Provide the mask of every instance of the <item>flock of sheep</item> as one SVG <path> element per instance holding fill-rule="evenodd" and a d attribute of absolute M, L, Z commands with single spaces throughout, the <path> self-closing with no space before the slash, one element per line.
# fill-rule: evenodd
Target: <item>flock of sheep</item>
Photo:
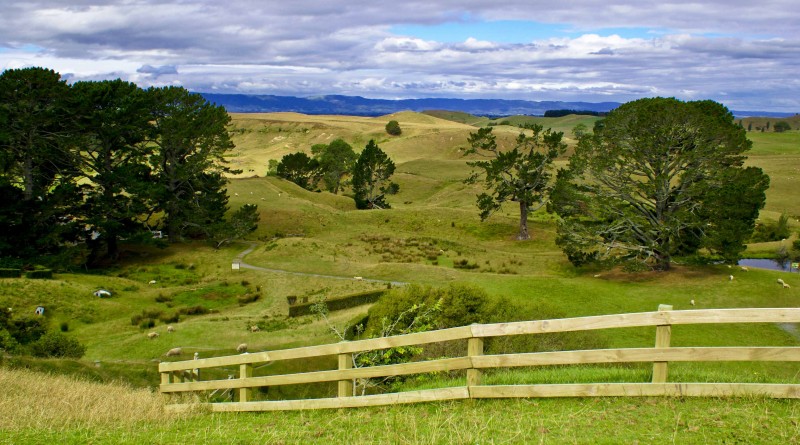
<path fill-rule="evenodd" d="M 181 355 L 183 351 L 181 347 L 177 347 L 169 350 L 164 354 L 166 357 L 177 356 Z M 247 353 L 248 349 L 248 343 L 242 343 L 237 346 L 236 351 L 241 354 Z M 160 333 L 153 331 L 146 334 L 147 338 L 151 340 L 154 340 L 160 337 Z M 251 325 L 249 331 L 253 333 L 260 332 L 260 328 L 256 325 Z M 168 333 L 174 333 L 175 329 L 172 325 L 168 325 L 166 329 Z M 199 355 L 198 353 L 195 353 L 195 359 L 197 359 Z"/>

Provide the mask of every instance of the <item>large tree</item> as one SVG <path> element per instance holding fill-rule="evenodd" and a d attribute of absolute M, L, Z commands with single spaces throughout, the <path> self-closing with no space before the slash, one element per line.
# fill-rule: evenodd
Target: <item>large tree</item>
<path fill-rule="evenodd" d="M 225 173 L 234 172 L 227 165 L 225 155 L 234 147 L 227 128 L 230 118 L 224 108 L 209 103 L 199 94 L 191 93 L 179 86 L 147 90 L 152 95 L 155 104 L 152 118 L 154 126 L 154 153 L 150 158 L 157 188 L 155 196 L 164 215 L 164 225 L 170 241 L 174 242 L 189 234 L 207 235 L 212 225 L 223 219 L 228 207 Z"/>
<path fill-rule="evenodd" d="M 74 225 L 70 223 L 70 208 L 77 203 L 76 179 L 79 174 L 74 147 L 74 120 L 66 101 L 70 90 L 57 72 L 43 68 L 9 69 L 0 74 L 0 185 L 3 203 L 0 213 L 0 254 L 26 257 L 60 251 L 62 242 L 72 237 Z"/>
<path fill-rule="evenodd" d="M 276 176 L 292 182 L 305 189 L 310 190 L 316 186 L 319 178 L 319 162 L 315 159 L 302 152 L 297 152 L 284 155 L 276 168 Z"/>
<path fill-rule="evenodd" d="M 395 170 L 395 164 L 377 145 L 374 140 L 370 140 L 366 147 L 360 154 L 353 168 L 352 187 L 357 208 L 362 209 L 380 209 L 391 208 L 385 199 L 385 195 L 398 193 L 399 189 L 398 185 L 389 180 Z"/>
<path fill-rule="evenodd" d="M 744 154 L 752 146 L 743 129 L 736 125 L 730 112 L 720 104 L 710 101 L 683 102 L 672 98 L 652 98 L 629 102 L 612 111 L 591 133 L 582 135 L 566 170 L 559 171 L 556 189 L 552 195 L 553 209 L 560 217 L 557 242 L 573 262 L 602 257 L 635 258 L 647 261 L 658 270 L 669 269 L 673 254 L 695 251 L 703 245 L 734 259 L 752 229 L 759 210 L 764 204 L 768 178 L 757 168 L 743 168 Z"/>
<path fill-rule="evenodd" d="M 327 190 L 335 194 L 342 188 L 345 176 L 349 175 L 358 156 L 347 142 L 341 139 L 336 139 L 329 144 L 319 144 L 312 146 L 312 152 L 318 163 L 319 169 Z"/>
<path fill-rule="evenodd" d="M 145 229 L 140 219 L 141 215 L 148 213 L 150 198 L 150 169 L 146 162 L 150 152 L 147 142 L 150 131 L 151 105 L 148 95 L 134 84 L 119 80 L 92 82 L 79 82 L 73 85 L 73 102 L 79 125 L 82 169 L 89 180 L 84 188 L 85 203 L 83 216 L 87 229 L 86 240 L 91 249 L 89 263 L 97 257 L 100 247 L 104 245 L 110 258 L 115 260 L 119 254 L 118 239 L 128 237 Z"/>
<path fill-rule="evenodd" d="M 540 125 L 523 126 L 512 149 L 504 150 L 498 146 L 491 127 L 482 128 L 468 137 L 469 147 L 464 154 L 476 154 L 490 159 L 467 163 L 475 169 L 466 182 L 473 183 L 483 176 L 485 187 L 491 192 L 478 195 L 477 203 L 483 221 L 508 201 L 517 202 L 520 210 L 518 241 L 530 239 L 527 221 L 529 212 L 539 209 L 546 203 L 551 186 L 550 181 L 553 161 L 566 151 L 566 144 L 562 142 L 563 133 L 546 130 Z"/>

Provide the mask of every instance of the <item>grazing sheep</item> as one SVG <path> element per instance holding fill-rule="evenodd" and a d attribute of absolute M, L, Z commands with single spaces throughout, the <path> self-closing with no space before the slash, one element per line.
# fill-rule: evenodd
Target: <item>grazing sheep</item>
<path fill-rule="evenodd" d="M 745 272 L 749 271 L 749 268 L 746 266 L 742 266 L 740 267 L 741 271 L 745 271 Z"/>
<path fill-rule="evenodd" d="M 159 334 L 156 332 L 151 332 L 147 334 L 148 339 L 155 339 L 159 337 Z"/>
<path fill-rule="evenodd" d="M 781 285 L 785 285 L 785 282 L 780 278 L 778 278 L 777 281 L 777 283 Z"/>
<path fill-rule="evenodd" d="M 734 276 L 733 275 L 729 275 L 729 281 L 733 281 L 734 280 Z"/>
<path fill-rule="evenodd" d="M 245 343 L 241 343 L 243 344 L 238 345 L 237 349 L 236 347 L 237 352 L 242 353 L 246 353 L 248 348 L 248 345 Z"/>
<path fill-rule="evenodd" d="M 784 282 L 782 286 L 784 287 L 782 288 L 790 288 L 790 285 L 789 284 Z"/>
<path fill-rule="evenodd" d="M 177 356 L 181 354 L 182 352 L 182 348 L 178 347 L 176 348 L 170 349 L 170 350 L 166 352 L 165 356 Z"/>
<path fill-rule="evenodd" d="M 195 352 L 193 358 L 195 359 L 193 360 L 198 360 L 199 358 L 199 352 Z"/>
<path fill-rule="evenodd" d="M 157 281 L 155 280 L 150 280 L 148 283 L 148 284 L 153 285 L 157 283 Z"/>
<path fill-rule="evenodd" d="M 356 277 L 355 275 L 354 280 L 358 281 L 362 281 L 363 279 L 363 277 L 357 276 Z"/>
<path fill-rule="evenodd" d="M 254 325 L 250 327 L 250 331 L 253 332 L 259 332 L 260 330 L 260 328 L 256 325 Z"/>
<path fill-rule="evenodd" d="M 690 300 L 690 305 L 695 306 L 695 300 L 693 299 Z"/>
<path fill-rule="evenodd" d="M 172 326 L 171 325 L 167 326 L 167 332 L 169 333 L 173 333 L 175 330 L 176 329 Z"/>
<path fill-rule="evenodd" d="M 96 291 L 92 294 L 98 297 L 103 298 L 111 297 L 112 295 L 110 291 L 104 289 L 100 289 Z"/>

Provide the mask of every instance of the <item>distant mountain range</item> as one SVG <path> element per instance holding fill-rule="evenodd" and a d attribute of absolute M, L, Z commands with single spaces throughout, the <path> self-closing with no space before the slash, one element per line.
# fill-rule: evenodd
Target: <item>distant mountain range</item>
<path fill-rule="evenodd" d="M 296 112 L 306 114 L 323 114 L 369 116 L 379 116 L 407 110 L 419 112 L 430 110 L 439 110 L 458 111 L 480 116 L 496 117 L 518 115 L 542 115 L 549 110 L 574 110 L 600 112 L 607 112 L 622 104 L 615 102 L 605 102 L 595 103 L 587 102 L 537 101 L 493 99 L 468 99 L 434 98 L 392 100 L 380 99 L 372 99 L 356 96 L 331 95 L 311 97 L 264 95 L 199 93 L 209 102 L 223 106 L 230 112 Z M 732 112 L 738 117 L 758 116 L 769 117 L 787 117 L 793 114 L 750 111 Z"/>

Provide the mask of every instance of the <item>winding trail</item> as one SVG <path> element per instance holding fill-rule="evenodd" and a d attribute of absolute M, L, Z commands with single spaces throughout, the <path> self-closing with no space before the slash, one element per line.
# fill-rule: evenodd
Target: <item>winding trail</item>
<path fill-rule="evenodd" d="M 244 261 L 244 257 L 251 253 L 258 245 L 258 243 L 252 242 L 239 242 L 249 244 L 248 248 L 238 254 L 233 261 L 238 261 L 241 268 L 267 272 L 319 278 L 345 280 L 354 281 L 354 277 L 347 277 L 341 276 L 320 274 L 301 272 L 289 271 L 280 269 L 266 268 L 249 264 Z M 360 281 L 376 283 L 391 283 L 392 286 L 400 286 L 407 285 L 407 282 L 381 280 L 377 279 L 362 278 Z"/>

